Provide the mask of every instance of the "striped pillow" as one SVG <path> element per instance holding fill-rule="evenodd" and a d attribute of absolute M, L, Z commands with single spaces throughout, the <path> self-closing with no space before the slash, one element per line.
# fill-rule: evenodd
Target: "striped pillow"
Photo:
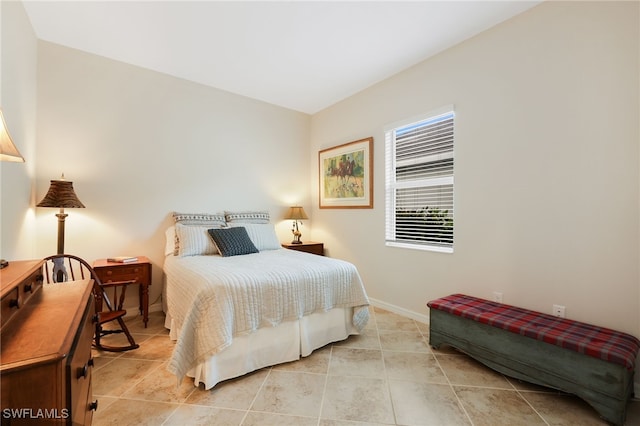
<path fill-rule="evenodd" d="M 178 256 L 182 257 L 186 256 L 209 255 L 218 254 L 218 250 L 208 234 L 208 229 L 212 229 L 212 226 L 187 226 L 180 223 L 175 224 L 176 230 L 176 234 L 178 241 Z"/>
<path fill-rule="evenodd" d="M 173 212 L 173 217 L 175 224 L 180 223 L 184 225 L 204 225 L 221 226 L 225 226 L 225 218 L 224 214 L 218 213 L 213 214 L 207 213 L 183 213 Z"/>
<path fill-rule="evenodd" d="M 227 223 L 263 223 L 261 224 L 269 223 L 270 219 L 269 211 L 253 211 L 235 212 L 225 211 L 224 217 Z"/>

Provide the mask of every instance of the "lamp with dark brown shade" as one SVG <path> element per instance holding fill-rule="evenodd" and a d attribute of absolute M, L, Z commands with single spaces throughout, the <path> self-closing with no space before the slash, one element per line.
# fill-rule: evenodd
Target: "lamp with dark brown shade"
<path fill-rule="evenodd" d="M 293 239 L 292 244 L 302 244 L 301 237 L 301 233 L 299 230 L 298 223 L 300 220 L 304 220 L 309 219 L 304 210 L 301 206 L 294 206 L 290 207 L 285 217 L 285 219 L 294 221 L 293 224 L 292 232 L 294 236 L 294 241 Z"/>
<path fill-rule="evenodd" d="M 69 215 L 64 212 L 64 208 L 85 208 L 85 207 L 74 192 L 73 183 L 64 179 L 64 173 L 60 180 L 51 180 L 49 190 L 41 202 L 37 204 L 37 207 L 52 207 L 61 209 L 56 215 L 58 218 L 58 227 L 57 254 L 64 254 L 65 219 Z M 63 258 L 57 259 L 58 265 L 54 260 L 54 274 L 56 277 L 55 281 L 58 282 L 66 281 L 66 270 L 63 263 Z"/>
<path fill-rule="evenodd" d="M 58 231 L 57 254 L 64 254 L 65 218 L 69 215 L 64 212 L 64 208 L 86 208 L 78 198 L 74 191 L 72 182 L 64 179 L 64 173 L 60 180 L 50 180 L 51 185 L 47 193 L 41 202 L 36 205 L 39 207 L 52 207 L 61 209 L 56 215 L 58 218 Z"/>

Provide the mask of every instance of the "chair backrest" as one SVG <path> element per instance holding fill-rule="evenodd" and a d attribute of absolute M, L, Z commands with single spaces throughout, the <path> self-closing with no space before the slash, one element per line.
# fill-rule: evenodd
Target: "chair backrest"
<path fill-rule="evenodd" d="M 93 290 L 96 300 L 101 300 L 111 312 L 113 310 L 113 306 L 106 293 L 103 288 L 102 283 L 92 266 L 83 259 L 77 256 L 69 254 L 56 254 L 44 258 L 43 271 L 44 283 L 60 283 L 77 280 L 94 279 L 94 285 Z"/>

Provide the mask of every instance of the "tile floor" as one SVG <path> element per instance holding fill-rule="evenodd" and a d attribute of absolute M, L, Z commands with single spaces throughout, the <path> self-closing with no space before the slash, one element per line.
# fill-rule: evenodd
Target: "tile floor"
<path fill-rule="evenodd" d="M 222 382 L 209 391 L 193 386 L 193 380 L 185 379 L 178 387 L 175 378 L 164 369 L 173 347 L 163 323 L 163 313 L 152 313 L 148 328 L 143 328 L 140 316 L 129 319 L 130 328 L 141 348 L 120 354 L 94 351 L 93 391 L 100 404 L 94 417 L 93 425 L 271 425 L 320 426 L 373 425 L 486 425 L 490 426 L 509 425 L 606 425 L 590 407 L 578 398 L 508 378 L 489 369 L 453 349 L 431 350 L 428 344 L 428 325 L 373 307 L 371 320 L 364 333 L 325 347 L 298 361 L 263 369 L 239 378 Z M 627 425 L 640 425 L 640 401 L 629 404 Z"/>

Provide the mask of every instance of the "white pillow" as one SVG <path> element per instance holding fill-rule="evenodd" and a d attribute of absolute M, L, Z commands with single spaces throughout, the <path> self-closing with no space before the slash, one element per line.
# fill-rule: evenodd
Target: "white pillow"
<path fill-rule="evenodd" d="M 207 255 L 211 255 L 219 253 L 213 241 L 206 230 L 212 228 L 216 228 L 216 226 L 207 226 L 185 225 L 178 223 L 175 226 L 179 244 L 178 251 L 178 256 L 182 257 L 186 256 Z"/>
<path fill-rule="evenodd" d="M 265 224 L 235 223 L 229 223 L 229 227 L 245 227 L 250 239 L 259 251 L 279 249 L 282 248 L 276 234 L 274 225 L 269 223 Z"/>
<path fill-rule="evenodd" d="M 164 252 L 165 256 L 172 255 L 178 255 L 178 246 L 176 233 L 175 226 L 171 225 L 165 232 L 165 248 Z"/>

